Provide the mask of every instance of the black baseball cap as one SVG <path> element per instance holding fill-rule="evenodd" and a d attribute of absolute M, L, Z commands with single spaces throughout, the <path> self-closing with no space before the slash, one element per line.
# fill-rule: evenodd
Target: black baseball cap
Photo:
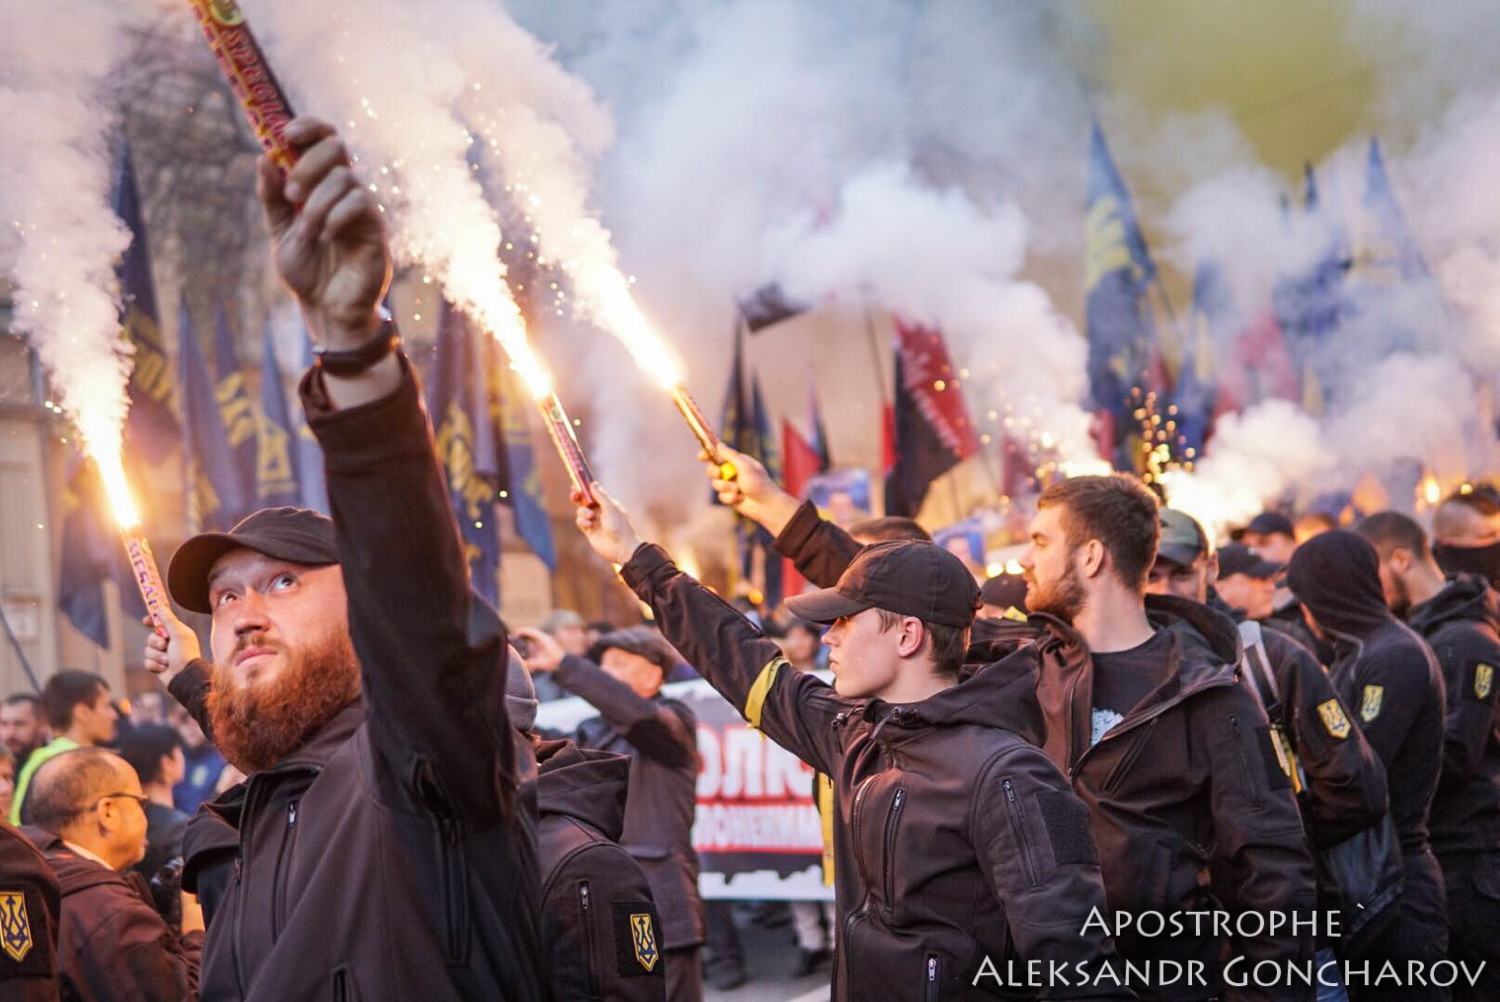
<path fill-rule="evenodd" d="M 970 627 L 980 602 L 980 589 L 969 570 L 957 556 L 931 542 L 906 539 L 878 543 L 863 548 L 845 570 L 834 587 L 789 598 L 785 604 L 795 616 L 824 625 L 873 607 L 928 622 L 958 628 Z"/>
<path fill-rule="evenodd" d="M 1231 543 L 1219 549 L 1219 569 L 1218 578 L 1222 579 L 1238 574 L 1244 574 L 1250 577 L 1260 579 L 1268 579 L 1276 577 L 1283 569 L 1282 564 L 1266 560 L 1248 546 L 1238 543 Z"/>
<path fill-rule="evenodd" d="M 313 510 L 290 507 L 279 507 L 259 510 L 247 517 L 226 533 L 202 533 L 187 540 L 175 552 L 169 564 L 166 583 L 172 598 L 183 608 L 200 613 L 210 613 L 208 575 L 215 561 L 230 551 L 243 548 L 277 559 L 310 566 L 324 566 L 339 563 L 333 523 L 329 518 Z"/>
<path fill-rule="evenodd" d="M 1273 535 L 1280 534 L 1295 538 L 1296 534 L 1294 525 L 1288 517 L 1276 512 L 1263 512 L 1252 519 L 1245 529 L 1245 534 L 1266 535 Z"/>
<path fill-rule="evenodd" d="M 985 581 L 980 588 L 981 600 L 983 604 L 1002 608 L 1014 608 L 1024 611 L 1027 586 L 1023 576 L 1003 573 Z"/>
<path fill-rule="evenodd" d="M 1170 508 L 1162 508 L 1159 512 L 1160 534 L 1156 559 L 1163 559 L 1185 568 L 1189 567 L 1202 556 L 1211 551 L 1209 541 L 1198 522 L 1182 511 Z"/>

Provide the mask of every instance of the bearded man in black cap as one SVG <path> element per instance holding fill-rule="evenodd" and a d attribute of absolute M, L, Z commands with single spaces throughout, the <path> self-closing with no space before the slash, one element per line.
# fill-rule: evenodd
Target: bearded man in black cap
<path fill-rule="evenodd" d="M 1443 679 L 1436 659 L 1427 644 L 1389 611 L 1379 576 L 1377 552 L 1368 541 L 1351 531 L 1334 530 L 1308 540 L 1293 554 L 1288 570 L 1288 582 L 1311 618 L 1314 628 L 1333 644 L 1336 656 L 1329 671 L 1344 704 L 1355 712 L 1366 739 L 1385 764 L 1391 816 L 1401 845 L 1404 879 L 1400 914 L 1369 948 L 1369 957 L 1391 961 L 1404 970 L 1408 961 L 1430 964 L 1445 959 L 1448 935 L 1443 879 L 1429 843 L 1428 818 L 1441 767 L 1445 704 Z M 1397 987 L 1372 985 L 1359 990 L 1357 998 L 1403 1000 L 1448 999 L 1448 989 L 1410 983 Z"/>
<path fill-rule="evenodd" d="M 301 156 L 285 178 L 263 157 L 258 181 L 279 272 L 298 300 L 321 355 L 300 388 L 310 427 L 323 448 L 332 518 L 287 508 L 256 512 L 228 533 L 197 536 L 181 546 L 170 564 L 166 582 L 177 604 L 211 617 L 212 665 L 202 660 L 192 630 L 172 620 L 169 640 L 148 642 L 147 667 L 174 675 L 170 688 L 202 721 L 226 758 L 250 778 L 206 809 L 237 836 L 232 877 L 209 925 L 200 984 L 203 997 L 259 1000 L 387 998 L 533 1000 L 544 996 L 537 931 L 537 862 L 534 842 L 519 817 L 517 750 L 504 705 L 506 637 L 470 642 L 468 570 L 413 368 L 400 350 L 393 323 L 378 309 L 391 269 L 381 214 L 331 125 L 299 117 L 284 132 Z"/>
<path fill-rule="evenodd" d="M 1024 697 L 1032 683 L 1024 673 L 985 669 L 961 684 L 958 680 L 979 594 L 973 578 L 958 558 L 929 542 L 900 540 L 862 549 L 834 587 L 787 600 L 794 615 L 831 626 L 826 636 L 835 686 L 791 668 L 779 648 L 730 605 L 678 569 L 661 548 L 641 543 L 623 510 L 596 484 L 600 508 L 579 508 L 576 521 L 597 553 L 622 566 L 623 579 L 650 605 L 665 637 L 759 730 L 833 780 L 837 797 L 836 894 L 840 921 L 834 999 L 928 1000 L 993 997 L 1008 960 L 1078 964 L 1122 970 L 1109 935 L 1086 920 L 1106 903 L 1086 811 L 1060 772 L 1038 748 L 1040 721 Z M 1082 986 L 1044 977 L 1036 998 L 1130 998 L 1117 981 Z"/>
<path fill-rule="evenodd" d="M 1445 578 L 1434 560 L 1423 528 L 1406 515 L 1394 511 L 1375 514 L 1361 522 L 1356 530 L 1373 544 L 1380 559 L 1380 576 L 1388 605 L 1429 642 L 1442 667 L 1447 703 L 1442 769 L 1429 817 L 1431 844 L 1444 873 L 1450 929 L 1449 955 L 1455 960 L 1485 963 L 1483 975 L 1472 988 L 1461 981 L 1455 985 L 1455 999 L 1500 999 L 1500 717 L 1500 688 L 1494 675 L 1500 668 L 1500 598 L 1482 577 L 1462 572 Z"/>

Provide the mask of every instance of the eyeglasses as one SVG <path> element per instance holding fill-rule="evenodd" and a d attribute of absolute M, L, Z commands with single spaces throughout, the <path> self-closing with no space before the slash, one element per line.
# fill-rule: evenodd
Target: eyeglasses
<path fill-rule="evenodd" d="M 98 805 L 106 800 L 121 798 L 133 800 L 137 802 L 143 810 L 150 799 L 149 796 L 143 795 L 132 794 L 124 792 L 117 792 L 102 796 L 90 805 L 90 810 L 95 809 Z"/>

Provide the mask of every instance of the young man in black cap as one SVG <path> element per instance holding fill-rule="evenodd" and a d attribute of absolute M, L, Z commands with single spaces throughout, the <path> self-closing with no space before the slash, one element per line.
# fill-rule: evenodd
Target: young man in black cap
<path fill-rule="evenodd" d="M 1432 848 L 1443 871 L 1450 927 L 1449 956 L 1456 961 L 1485 962 L 1481 980 L 1471 988 L 1463 982 L 1455 986 L 1455 999 L 1500 999 L 1500 717 L 1500 687 L 1495 676 L 1500 669 L 1500 598 L 1483 578 L 1462 572 L 1446 579 L 1433 559 L 1424 530 L 1407 515 L 1385 511 L 1364 519 L 1355 530 L 1375 547 L 1387 605 L 1428 641 L 1442 667 L 1447 703 L 1442 769 L 1428 818 Z"/>
<path fill-rule="evenodd" d="M 1441 767 L 1445 705 L 1443 679 L 1435 657 L 1424 641 L 1389 612 L 1379 577 L 1377 553 L 1363 537 L 1345 530 L 1335 530 L 1310 539 L 1292 556 L 1287 579 L 1318 630 L 1334 645 L 1336 656 L 1329 672 L 1345 705 L 1354 710 L 1365 737 L 1385 764 L 1390 811 L 1401 846 L 1404 877 L 1400 915 L 1370 948 L 1369 956 L 1391 961 L 1404 970 L 1408 961 L 1431 964 L 1444 959 L 1447 943 L 1447 921 L 1441 872 L 1429 844 L 1428 817 Z M 1408 983 L 1402 986 L 1370 985 L 1358 992 L 1361 999 L 1415 1000 L 1449 998 L 1448 989 Z"/>
<path fill-rule="evenodd" d="M 201 712 L 211 738 L 249 780 L 209 808 L 238 835 L 232 878 L 209 926 L 201 982 L 204 997 L 267 1000 L 327 998 L 536 999 L 545 996 L 537 931 L 537 862 L 534 842 L 517 817 L 517 743 L 504 709 L 506 637 L 470 643 L 468 570 L 414 371 L 379 304 L 389 278 L 390 258 L 380 212 L 331 125 L 299 117 L 284 132 L 301 157 L 285 178 L 263 157 L 258 181 L 279 272 L 298 300 L 321 355 L 300 388 L 310 427 L 323 448 L 333 520 L 298 509 L 261 510 L 227 533 L 197 536 L 177 550 L 167 572 L 168 590 L 182 607 L 211 616 L 212 666 L 200 660 L 195 635 L 180 622 L 169 623 L 170 642 L 148 641 L 147 666 L 175 673 L 173 695 Z"/>
<path fill-rule="evenodd" d="M 577 522 L 598 554 L 623 566 L 623 578 L 652 609 L 667 639 L 757 728 L 834 781 L 837 799 L 836 892 L 841 919 L 833 996 L 840 1000 L 918 1000 L 993 997 L 1011 959 L 1040 964 L 1039 998 L 1129 998 L 1116 982 L 1080 984 L 1045 976 L 1048 962 L 1121 971 L 1109 936 L 1086 920 L 1106 904 L 1086 813 L 1061 774 L 1036 747 L 1040 722 L 1029 709 L 1027 675 L 988 669 L 958 683 L 979 590 L 959 559 L 929 542 L 895 541 L 869 546 L 851 563 L 836 587 L 788 600 L 794 615 L 831 625 L 826 637 L 835 686 L 791 669 L 779 649 L 722 599 L 677 569 L 660 548 L 641 543 L 623 510 L 596 486 L 601 508 L 579 508 Z"/>
<path fill-rule="evenodd" d="M 989 642 L 970 648 L 970 661 L 1007 659 L 984 670 L 1012 671 L 1033 691 L 1015 690 L 1011 699 L 1026 699 L 1046 723 L 1042 734 L 1032 733 L 1086 804 L 1112 909 L 1129 913 L 1210 910 L 1218 905 L 1207 889 L 1211 856 L 1232 874 L 1241 910 L 1307 914 L 1315 907 L 1313 871 L 1296 805 L 1280 774 L 1270 775 L 1265 713 L 1236 676 L 1240 642 L 1233 621 L 1192 601 L 1155 597 L 1148 617 L 1144 591 L 1158 536 L 1157 504 L 1139 484 L 1113 476 L 1064 481 L 1044 494 L 1032 531 L 1032 548 L 1021 561 L 1029 583 L 1027 622 L 985 622 Z M 773 486 L 754 459 L 735 453 L 736 481 L 725 481 L 709 472 L 722 501 L 780 531 L 775 544 L 816 584 L 863 552 L 846 534 Z M 1221 937 L 1210 929 L 1188 931 L 1169 938 L 1122 934 L 1118 948 L 1127 961 L 1170 961 L 1202 964 L 1208 984 L 1142 987 L 1141 998 L 1204 999 L 1222 988 Z M 1240 938 L 1233 944 L 1251 963 L 1312 961 L 1314 954 L 1310 927 Z M 1292 997 L 1286 988 L 1260 991 L 1242 989 L 1243 998 Z M 1216 832 L 1206 850 L 1201 832 Z"/>
<path fill-rule="evenodd" d="M 1215 584 L 1217 592 L 1226 604 L 1247 619 L 1261 621 L 1271 616 L 1275 610 L 1276 580 L 1283 570 L 1283 565 L 1265 559 L 1243 544 L 1230 543 L 1217 552 L 1217 580 Z"/>

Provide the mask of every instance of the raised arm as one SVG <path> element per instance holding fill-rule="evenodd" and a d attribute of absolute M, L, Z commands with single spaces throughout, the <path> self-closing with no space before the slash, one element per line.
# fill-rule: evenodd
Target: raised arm
<path fill-rule="evenodd" d="M 812 502 L 800 502 L 775 484 L 763 466 L 753 458 L 723 447 L 737 473 L 733 480 L 723 480 L 719 465 L 709 464 L 708 474 L 720 501 L 761 525 L 774 535 L 776 550 L 791 560 L 806 579 L 818 587 L 832 587 L 861 548 L 843 529 L 821 518 Z"/>
<path fill-rule="evenodd" d="M 750 621 L 721 598 L 678 569 L 662 548 L 641 542 L 623 509 L 597 483 L 593 488 L 601 507 L 578 509 L 577 522 L 595 551 L 607 560 L 622 565 L 624 580 L 651 609 L 664 636 L 752 725 L 821 773 L 835 775 L 842 750 L 834 718 L 862 704 L 838 697 L 831 687 L 814 676 L 794 670 L 774 642 L 765 639 Z"/>
<path fill-rule="evenodd" d="M 328 355 L 301 381 L 301 400 L 325 457 L 328 492 L 349 605 L 350 634 L 361 665 L 368 730 L 381 786 L 420 808 L 481 824 L 495 821 L 506 809 L 516 780 L 513 746 L 504 709 L 505 636 L 473 649 L 466 641 L 469 596 L 467 568 L 414 372 L 380 320 L 378 305 L 390 277 L 390 256 L 376 200 L 353 172 L 348 153 L 329 124 L 300 118 L 288 126 L 286 136 L 303 151 L 286 180 L 263 158 L 258 185 L 281 277 L 298 299 L 314 338 L 325 352 L 344 354 L 336 366 Z"/>

